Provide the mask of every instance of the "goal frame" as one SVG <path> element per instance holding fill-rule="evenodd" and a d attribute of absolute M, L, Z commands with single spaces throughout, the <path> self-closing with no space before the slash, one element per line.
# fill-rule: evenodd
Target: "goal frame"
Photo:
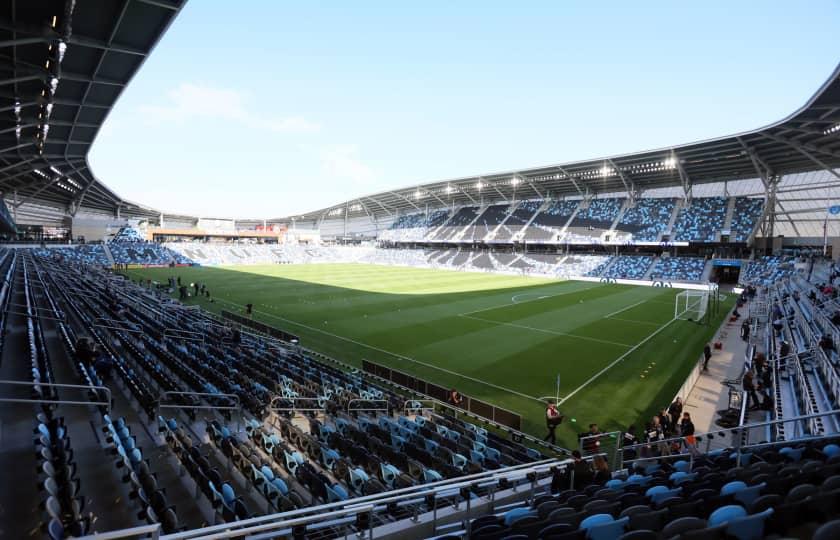
<path fill-rule="evenodd" d="M 677 294 L 675 298 L 674 313 L 674 319 L 687 320 L 698 322 L 703 321 L 708 311 L 709 303 L 709 291 L 705 290 L 700 290 L 686 289 Z"/>

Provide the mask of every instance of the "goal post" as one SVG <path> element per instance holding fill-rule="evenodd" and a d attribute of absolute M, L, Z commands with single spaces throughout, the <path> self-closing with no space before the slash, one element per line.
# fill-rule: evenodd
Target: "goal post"
<path fill-rule="evenodd" d="M 677 294 L 675 301 L 675 305 L 674 318 L 676 319 L 700 322 L 705 316 L 708 308 L 709 298 L 709 292 L 704 290 L 684 290 Z"/>

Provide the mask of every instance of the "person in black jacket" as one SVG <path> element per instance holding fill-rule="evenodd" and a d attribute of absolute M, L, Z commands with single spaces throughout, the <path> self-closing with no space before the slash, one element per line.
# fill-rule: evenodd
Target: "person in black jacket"
<path fill-rule="evenodd" d="M 703 353 L 704 355 L 703 371 L 707 371 L 708 369 L 708 364 L 712 354 L 711 346 L 708 342 L 704 347 Z"/>

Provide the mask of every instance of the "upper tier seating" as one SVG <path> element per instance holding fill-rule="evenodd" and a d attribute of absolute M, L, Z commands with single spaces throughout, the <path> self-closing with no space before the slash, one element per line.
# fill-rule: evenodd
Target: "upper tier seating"
<path fill-rule="evenodd" d="M 637 199 L 635 206 L 626 209 L 616 227 L 616 231 L 632 234 L 632 240 L 636 242 L 658 242 L 666 228 L 677 201 L 671 198 L 659 199 L 655 198 L 647 199 Z"/>
<path fill-rule="evenodd" d="M 547 241 L 556 239 L 559 234 L 561 229 L 565 226 L 571 216 L 580 203 L 580 201 L 574 200 L 553 201 L 548 207 L 538 213 L 525 231 L 524 240 L 529 241 Z"/>
<path fill-rule="evenodd" d="M 702 258 L 694 257 L 663 257 L 657 261 L 650 275 L 651 280 L 695 281 L 699 281 L 705 268 L 706 260 Z"/>
<path fill-rule="evenodd" d="M 83 244 L 85 245 L 68 246 L 64 247 L 54 246 L 47 248 L 38 248 L 34 250 L 35 254 L 39 256 L 56 257 L 78 264 L 92 265 L 109 266 L 110 262 L 105 252 L 103 245 L 99 244 Z"/>
<path fill-rule="evenodd" d="M 727 199 L 722 197 L 712 197 L 708 198 L 693 198 L 690 205 L 681 209 L 675 223 L 672 238 L 677 241 L 702 242 L 714 242 L 717 238 L 717 234 L 723 227 L 726 217 Z"/>
<path fill-rule="evenodd" d="M 136 242 L 111 242 L 108 246 L 116 264 L 155 265 L 167 265 L 171 263 L 180 264 L 191 264 L 191 260 L 177 252 L 173 251 L 162 245 L 152 242 L 134 241 Z"/>
<path fill-rule="evenodd" d="M 741 273 L 739 279 L 740 283 L 767 286 L 792 275 L 795 271 L 793 258 L 788 257 L 766 256 L 749 262 L 746 267 Z"/>
<path fill-rule="evenodd" d="M 462 240 L 469 241 L 481 241 L 493 231 L 506 217 L 510 209 L 510 205 L 506 204 L 500 204 L 498 205 L 492 205 L 487 207 L 476 220 L 474 224 L 468 227 L 462 236 Z"/>
<path fill-rule="evenodd" d="M 600 238 L 602 233 L 610 229 L 621 209 L 624 199 L 612 198 L 591 200 L 588 207 L 579 211 L 567 228 L 565 241 L 574 242 L 585 242 Z"/>
<path fill-rule="evenodd" d="M 605 277 L 627 279 L 641 279 L 644 277 L 654 260 L 654 257 L 648 256 L 621 256 L 616 258 L 612 264 L 603 275 Z"/>
<path fill-rule="evenodd" d="M 730 228 L 730 241 L 737 242 L 746 242 L 757 225 L 764 209 L 764 200 L 760 198 L 737 197 L 735 201 L 735 205 Z"/>
<path fill-rule="evenodd" d="M 144 242 L 145 240 L 141 234 L 136 228 L 129 226 L 125 226 L 120 228 L 111 241 L 114 242 Z"/>
<path fill-rule="evenodd" d="M 498 241 L 512 241 L 514 236 L 522 230 L 523 226 L 527 224 L 544 202 L 540 200 L 538 201 L 525 201 L 519 204 L 517 208 L 511 213 L 507 219 L 497 231 L 494 239 Z"/>
<path fill-rule="evenodd" d="M 480 208 L 476 206 L 468 206 L 461 208 L 447 221 L 443 227 L 437 230 L 431 240 L 456 240 L 457 235 L 469 224 L 474 221 L 477 216 Z"/>
<path fill-rule="evenodd" d="M 422 240 L 431 229 L 440 225 L 448 217 L 449 211 L 445 209 L 431 210 L 427 215 L 425 212 L 405 215 L 398 217 L 387 230 L 381 232 L 379 236 L 379 240 L 400 242 L 417 241 Z"/>

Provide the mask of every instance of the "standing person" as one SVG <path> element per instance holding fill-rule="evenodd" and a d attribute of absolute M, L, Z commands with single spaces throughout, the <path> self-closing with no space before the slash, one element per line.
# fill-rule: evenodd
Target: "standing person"
<path fill-rule="evenodd" d="M 592 480 L 593 484 L 603 485 L 612 478 L 608 464 L 602 455 L 596 455 L 593 459 L 592 465 L 593 465 L 594 474 Z"/>
<path fill-rule="evenodd" d="M 749 409 L 759 409 L 760 403 L 757 395 L 752 371 L 747 371 L 743 377 L 742 386 L 743 390 L 747 393 L 747 404 Z"/>
<path fill-rule="evenodd" d="M 695 427 L 691 419 L 689 412 L 684 412 L 680 424 L 680 428 L 681 434 L 684 440 L 684 444 L 688 451 L 692 454 L 696 452 L 696 446 Z"/>
<path fill-rule="evenodd" d="M 252 317 L 253 311 L 253 305 L 252 303 L 248 303 L 245 307 L 246 307 L 246 316 L 250 318 Z"/>
<path fill-rule="evenodd" d="M 572 453 L 573 462 L 571 466 L 574 475 L 573 484 L 574 489 L 578 490 L 583 488 L 590 484 L 592 479 L 592 470 L 587 462 L 582 459 L 582 455 L 578 450 L 574 450 Z"/>
<path fill-rule="evenodd" d="M 680 420 L 683 410 L 683 403 L 681 398 L 677 397 L 674 402 L 670 405 L 668 409 L 668 413 L 671 418 L 671 424 L 676 428 Z"/>
<path fill-rule="evenodd" d="M 549 401 L 546 411 L 546 422 L 548 433 L 544 439 L 552 444 L 556 444 L 556 436 L 555 432 L 556 428 L 562 421 L 564 417 L 560 413 L 554 401 Z"/>
<path fill-rule="evenodd" d="M 637 458 L 637 451 L 633 448 L 629 448 L 639 443 L 635 433 L 636 429 L 635 425 L 630 425 L 627 429 L 623 436 L 623 441 L 622 446 L 624 449 L 623 456 L 625 461 L 631 460 Z"/>
<path fill-rule="evenodd" d="M 749 319 L 745 319 L 742 323 L 741 327 L 741 331 L 740 335 L 743 341 L 748 342 L 750 334 L 750 326 Z"/>
<path fill-rule="evenodd" d="M 449 393 L 448 400 L 449 404 L 455 407 L 461 408 L 461 406 L 463 399 L 459 392 L 455 388 L 451 388 Z"/>
<path fill-rule="evenodd" d="M 712 355 L 712 350 L 709 342 L 704 347 L 703 353 L 704 355 L 704 361 L 702 371 L 708 371 L 708 364 L 710 359 Z"/>
<path fill-rule="evenodd" d="M 581 434 L 579 438 L 583 441 L 583 450 L 588 454 L 593 454 L 598 452 L 600 448 L 600 436 L 601 434 L 596 423 L 591 423 L 589 426 L 589 431 Z"/>

